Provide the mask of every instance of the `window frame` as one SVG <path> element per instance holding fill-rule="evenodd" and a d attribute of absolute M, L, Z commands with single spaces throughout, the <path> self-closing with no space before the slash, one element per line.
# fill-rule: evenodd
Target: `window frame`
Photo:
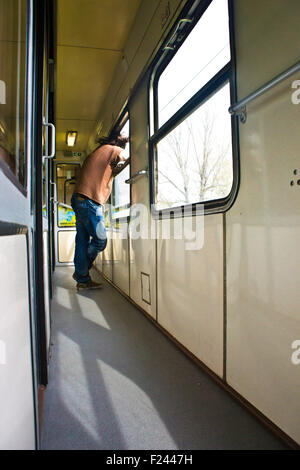
<path fill-rule="evenodd" d="M 112 127 L 109 133 L 109 136 L 117 132 L 120 132 L 127 122 L 129 122 L 129 146 L 130 144 L 130 115 L 129 110 L 127 104 L 126 104 L 120 114 L 116 122 Z M 111 220 L 114 224 L 121 223 L 128 223 L 130 219 L 130 212 L 127 216 L 115 217 L 112 212 L 111 216 Z M 109 200 L 111 207 L 114 207 L 114 200 L 115 182 L 113 182 L 113 186 Z M 130 210 L 131 204 L 131 185 L 129 185 L 129 202 L 126 208 Z M 122 173 L 123 169 L 118 173 Z M 129 169 L 131 166 L 129 163 Z M 131 156 L 129 154 L 129 159 Z"/>
<path fill-rule="evenodd" d="M 154 60 L 149 77 L 148 86 L 149 120 L 150 127 L 149 140 L 149 179 L 151 212 L 153 217 L 158 219 L 167 218 L 182 217 L 182 213 L 196 215 L 196 206 L 202 205 L 204 214 L 224 212 L 230 208 L 236 198 L 239 186 L 240 173 L 239 164 L 239 143 L 238 120 L 236 116 L 231 116 L 231 130 L 233 177 L 231 191 L 226 197 L 202 202 L 196 202 L 164 209 L 156 209 L 156 197 L 157 183 L 156 179 L 157 159 L 157 144 L 225 85 L 229 82 L 230 92 L 230 105 L 237 101 L 236 72 L 236 56 L 234 34 L 234 19 L 233 0 L 228 0 L 229 26 L 229 41 L 231 57 L 230 61 L 221 69 L 201 88 L 189 99 L 163 124 L 159 128 L 158 85 L 160 77 L 190 33 L 214 0 L 190 0 L 186 4 Z M 192 19 L 192 22 L 182 23 L 181 19 Z M 176 41 L 179 35 L 181 41 Z M 170 49 L 166 46 L 176 47 Z"/>
<path fill-rule="evenodd" d="M 32 6 L 30 1 L 26 0 L 26 22 L 25 26 L 26 30 L 25 35 L 26 46 L 25 44 L 24 77 L 24 123 L 23 127 L 24 133 L 24 182 L 22 183 L 19 178 L 19 175 L 16 175 L 6 163 L 0 158 L 0 169 L 3 173 L 14 186 L 27 198 L 28 194 L 28 149 L 27 145 L 28 135 L 28 129 L 27 129 L 30 110 L 28 106 L 28 94 L 31 93 L 31 89 L 29 87 L 29 76 L 30 72 L 29 67 L 29 59 L 30 49 L 29 44 L 31 40 L 31 10 Z"/>

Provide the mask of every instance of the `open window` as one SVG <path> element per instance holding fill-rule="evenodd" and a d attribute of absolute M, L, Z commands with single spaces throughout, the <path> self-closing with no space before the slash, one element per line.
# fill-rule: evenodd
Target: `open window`
<path fill-rule="evenodd" d="M 125 181 L 130 178 L 130 165 L 127 165 L 114 179 L 111 200 L 113 210 L 112 211 L 112 217 L 115 221 L 117 219 L 128 218 L 130 211 L 130 185 L 126 184 Z M 127 116 L 120 127 L 120 133 L 125 135 L 129 137 L 130 127 L 129 120 Z M 130 154 L 130 143 L 128 142 L 124 151 L 125 158 L 129 158 Z"/>
<path fill-rule="evenodd" d="M 228 111 L 231 101 L 232 72 L 230 38 L 228 0 L 206 0 L 194 2 L 179 21 L 157 60 L 153 70 L 151 91 L 152 131 L 150 139 L 151 175 L 151 200 L 156 212 L 201 203 L 211 210 L 225 206 L 232 195 L 234 176 L 232 140 L 232 122 Z"/>

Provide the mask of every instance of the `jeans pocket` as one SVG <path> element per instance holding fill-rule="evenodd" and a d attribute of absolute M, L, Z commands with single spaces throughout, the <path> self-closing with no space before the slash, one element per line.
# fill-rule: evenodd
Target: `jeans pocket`
<path fill-rule="evenodd" d="M 96 229 L 96 235 L 99 240 L 106 240 L 106 229 L 105 225 L 104 220 L 103 221 L 102 218 L 97 222 Z"/>

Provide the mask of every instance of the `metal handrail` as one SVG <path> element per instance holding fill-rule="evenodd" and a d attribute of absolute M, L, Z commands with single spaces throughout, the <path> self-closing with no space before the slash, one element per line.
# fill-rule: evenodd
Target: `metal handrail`
<path fill-rule="evenodd" d="M 174 32 L 169 40 L 167 44 L 164 48 L 164 50 L 174 50 L 175 48 L 173 44 L 171 43 L 176 39 L 176 35 L 181 25 L 181 24 L 194 22 L 193 21 L 193 18 L 189 19 L 190 18 L 182 18 L 178 23 Z"/>
<path fill-rule="evenodd" d="M 57 200 L 53 200 L 53 203 L 57 205 L 59 205 L 63 207 L 68 209 L 72 209 L 73 210 L 72 206 L 61 202 Z"/>
<path fill-rule="evenodd" d="M 132 184 L 137 177 L 144 175 L 148 175 L 148 169 L 143 169 L 145 170 L 141 170 L 134 175 L 130 178 L 125 181 L 126 184 Z"/>
<path fill-rule="evenodd" d="M 289 77 L 295 73 L 300 70 L 300 60 L 298 62 L 265 84 L 255 91 L 249 94 L 248 96 L 231 106 L 228 110 L 230 114 L 238 114 L 242 123 L 246 122 L 247 115 L 246 112 L 246 105 L 260 96 L 269 90 Z"/>

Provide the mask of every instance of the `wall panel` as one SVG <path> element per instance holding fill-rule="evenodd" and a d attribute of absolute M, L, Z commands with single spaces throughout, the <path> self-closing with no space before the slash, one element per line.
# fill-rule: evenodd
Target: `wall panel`
<path fill-rule="evenodd" d="M 69 262 L 73 264 L 75 245 L 75 241 L 76 231 L 58 231 L 58 261 L 61 263 Z"/>
<path fill-rule="evenodd" d="M 113 235 L 113 281 L 116 286 L 120 289 L 127 295 L 129 295 L 129 245 L 127 233 L 127 223 L 121 224 L 119 230 L 114 226 Z M 123 230 L 125 231 L 123 236 Z"/>
<path fill-rule="evenodd" d="M 111 282 L 113 279 L 113 270 L 112 266 L 113 260 L 113 252 L 112 235 L 112 231 L 111 229 L 107 229 L 107 244 L 106 248 L 103 252 L 102 257 L 102 272 L 104 276 L 106 276 Z"/>
<path fill-rule="evenodd" d="M 223 226 L 222 215 L 218 214 L 205 217 L 203 229 L 203 246 L 199 249 L 187 250 L 187 241 L 184 237 L 178 240 L 173 237 L 169 239 L 159 238 L 157 252 L 158 263 L 157 268 L 157 282 L 158 322 L 173 336 L 197 357 L 221 377 L 223 376 Z M 169 224 L 169 220 L 159 221 L 159 234 L 163 233 L 164 227 Z M 182 223 L 180 218 L 171 221 L 171 233 L 174 233 L 174 224 Z"/>
<path fill-rule="evenodd" d="M 35 421 L 31 353 L 30 312 L 28 292 L 28 262 L 27 243 L 25 234 L 14 236 L 0 236 L 0 265 L 1 273 L 0 294 L 1 302 L 0 339 L 0 380 L 1 384 L 0 391 L 0 448 L 6 450 L 35 450 Z"/>
<path fill-rule="evenodd" d="M 151 232 L 151 226 L 155 225 L 152 219 L 150 211 L 149 182 L 148 177 L 144 175 L 136 179 L 131 186 L 131 200 L 133 205 L 140 205 L 140 209 L 136 212 L 141 222 L 139 227 L 135 224 L 131 208 L 131 217 L 129 229 L 130 237 L 130 295 L 132 299 L 154 318 L 156 317 L 156 243 L 155 238 Z M 130 122 L 132 139 L 131 142 L 131 176 L 135 175 L 138 171 L 148 168 L 148 93 L 147 85 L 148 83 L 148 77 L 146 76 L 142 84 L 135 95 L 130 104 Z M 150 305 L 143 300 L 142 289 L 142 273 L 148 274 L 150 281 L 151 303 Z M 140 228 L 141 236 L 134 235 Z"/>
<path fill-rule="evenodd" d="M 300 78 L 298 74 L 275 88 L 248 106 L 247 124 L 240 125 L 241 182 L 237 200 L 227 215 L 228 304 L 227 309 L 227 377 L 229 384 L 296 441 L 300 442 L 299 402 L 300 366 L 292 363 L 292 342 L 300 338 L 300 318 L 299 314 L 300 296 L 300 256 L 299 249 L 300 221 L 299 208 L 300 188 L 294 170 L 300 175 L 299 156 L 299 106 L 291 103 L 292 81 Z M 299 27 L 300 3 L 295 0 L 288 2 L 280 0 L 262 2 L 242 0 L 235 3 L 235 12 L 237 55 L 237 79 L 240 98 L 295 63 L 299 54 Z"/>

